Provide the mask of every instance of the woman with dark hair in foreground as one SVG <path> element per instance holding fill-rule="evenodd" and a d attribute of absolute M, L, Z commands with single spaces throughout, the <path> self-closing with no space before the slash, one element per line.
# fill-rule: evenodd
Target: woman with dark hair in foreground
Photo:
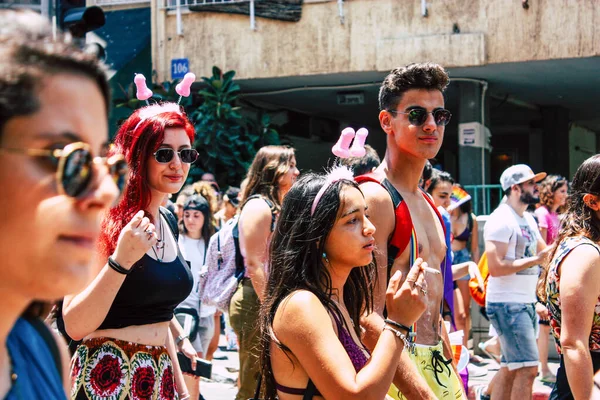
<path fill-rule="evenodd" d="M 360 316 L 372 310 L 372 289 L 375 264 L 373 256 L 375 228 L 368 219 L 365 199 L 348 169 L 339 166 L 326 176 L 311 174 L 302 177 L 291 189 L 285 198 L 270 249 L 270 269 L 265 298 L 261 311 L 263 373 L 267 399 L 296 399 L 299 395 L 312 394 L 315 398 L 372 399 L 383 400 L 389 388 L 408 334 L 407 328 L 417 320 L 425 309 L 426 291 L 422 259 L 417 262 L 401 286 L 400 271 L 391 278 L 386 297 L 388 319 L 373 354 L 369 354 L 361 342 Z"/>

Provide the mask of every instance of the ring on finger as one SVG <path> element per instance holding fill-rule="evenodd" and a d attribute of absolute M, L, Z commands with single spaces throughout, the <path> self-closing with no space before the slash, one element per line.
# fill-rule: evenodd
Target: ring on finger
<path fill-rule="evenodd" d="M 422 287 L 421 286 L 420 291 L 425 295 L 427 295 L 428 291 Z"/>
<path fill-rule="evenodd" d="M 153 233 L 153 231 L 149 228 L 147 228 L 144 232 L 149 235 L 152 235 Z"/>

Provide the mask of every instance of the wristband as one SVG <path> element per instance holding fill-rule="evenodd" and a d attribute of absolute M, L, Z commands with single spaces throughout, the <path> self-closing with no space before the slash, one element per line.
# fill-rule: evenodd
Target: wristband
<path fill-rule="evenodd" d="M 186 335 L 181 335 L 176 338 L 176 345 L 179 346 L 183 340 L 188 339 L 188 336 Z"/>
<path fill-rule="evenodd" d="M 110 256 L 108 258 L 108 264 L 110 268 L 119 273 L 124 275 L 128 275 L 132 270 L 131 268 L 127 269 L 123 267 Z"/>
<path fill-rule="evenodd" d="M 386 319 L 383 321 L 387 324 L 391 325 L 396 328 L 405 330 L 407 333 L 408 335 L 411 331 L 411 328 L 408 327 L 404 325 L 390 319 Z"/>

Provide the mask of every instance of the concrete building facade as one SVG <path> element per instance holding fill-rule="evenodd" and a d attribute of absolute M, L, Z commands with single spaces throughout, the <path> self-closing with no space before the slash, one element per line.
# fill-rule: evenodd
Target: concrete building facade
<path fill-rule="evenodd" d="M 599 101 L 600 39 L 600 9 L 596 0 L 451 0 L 351 0 L 347 1 L 303 0 L 299 22 L 291 22 L 260 18 L 214 11 L 210 8 L 220 1 L 190 0 L 175 0 L 152 1 L 152 62 L 159 81 L 170 79 L 171 59 L 188 58 L 190 69 L 198 75 L 208 75 L 215 64 L 224 70 L 235 70 L 244 103 L 271 111 L 284 132 L 289 134 L 298 150 L 300 167 L 319 170 L 329 156 L 329 149 L 344 126 L 367 126 L 371 132 L 368 141 L 383 155 L 385 140 L 377 122 L 377 93 L 380 82 L 391 69 L 413 62 L 435 61 L 448 69 L 452 82 L 446 95 L 447 108 L 453 112 L 453 122 L 446 127 L 446 138 L 436 161 L 465 185 L 497 184 L 502 170 L 510 164 L 526 162 L 535 169 L 570 176 L 582 160 L 597 152 L 600 115 L 596 110 Z M 486 129 L 490 134 L 491 149 L 478 146 L 486 142 Z M 261 1 L 237 1 L 237 8 Z M 469 134 L 478 136 L 475 144 L 465 139 Z"/>

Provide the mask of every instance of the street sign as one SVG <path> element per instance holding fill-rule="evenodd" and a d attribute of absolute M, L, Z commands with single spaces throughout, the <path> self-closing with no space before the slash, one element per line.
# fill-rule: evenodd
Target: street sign
<path fill-rule="evenodd" d="M 179 79 L 183 78 L 186 73 L 189 72 L 189 60 L 186 58 L 182 58 L 178 59 L 171 59 L 171 79 Z"/>

